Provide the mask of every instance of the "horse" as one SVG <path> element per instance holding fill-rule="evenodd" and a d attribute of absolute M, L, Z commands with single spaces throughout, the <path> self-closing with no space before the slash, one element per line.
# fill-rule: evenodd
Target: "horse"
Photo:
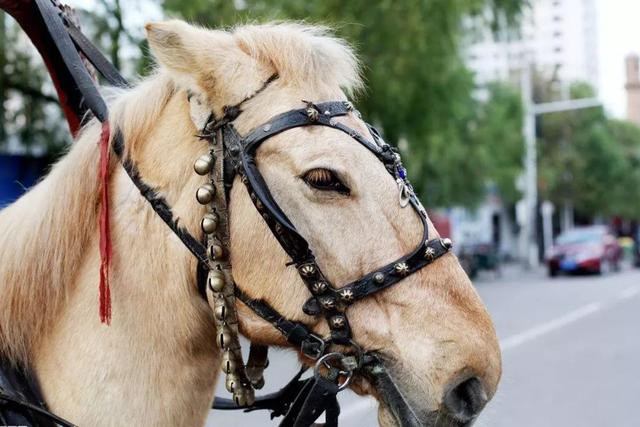
<path fill-rule="evenodd" d="M 211 407 L 221 359 L 212 311 L 196 287 L 196 260 L 152 210 L 114 156 L 110 157 L 108 186 L 113 254 L 110 272 L 113 319 L 109 327 L 101 322 L 96 312 L 100 263 L 98 226 L 101 184 L 98 178 L 100 123 L 89 121 L 66 154 L 53 166 L 48 175 L 0 214 L 0 355 L 33 371 L 50 410 L 80 425 L 203 425 Z M 302 100 L 346 100 L 362 89 L 361 66 L 352 48 L 323 27 L 294 23 L 244 25 L 228 30 L 210 30 L 175 20 L 146 24 L 147 40 L 158 65 L 154 73 L 130 88 L 109 93 L 110 124 L 121 132 L 126 144 L 124 157 L 135 163 L 141 174 L 171 206 L 181 225 L 197 234 L 206 209 L 192 197 L 204 178 L 193 173 L 192 161 L 208 149 L 190 115 L 188 95 L 198 94 L 215 115 L 256 93 L 271 75 L 279 78 L 245 104 L 234 126 L 243 135 L 278 114 L 305 105 Z M 349 318 L 354 338 L 363 348 L 379 350 L 394 380 L 425 426 L 470 425 L 495 393 L 501 374 L 501 354 L 490 316 L 453 253 L 449 253 L 397 284 L 349 308 Z M 346 283 L 403 255 L 419 243 L 422 227 L 417 213 L 398 204 L 398 186 L 372 154 L 344 134 L 325 127 L 313 126 L 284 131 L 263 144 L 257 154 L 257 164 L 275 199 L 313 249 L 325 275 L 334 283 Z M 251 298 L 263 300 L 289 318 L 304 323 L 320 337 L 328 334 L 328 326 L 300 310 L 310 294 L 244 190 L 236 181 L 229 192 L 230 255 L 236 285 Z M 237 302 L 240 332 L 252 342 L 270 346 L 290 347 L 279 332 L 241 302 Z M 348 386 L 358 394 L 374 396 L 380 403 L 377 417 L 382 426 L 403 425 L 403 420 L 391 410 L 383 392 L 359 375 Z M 310 185 L 309 173 L 317 178 L 349 188 L 347 193 Z M 357 115 L 351 114 L 343 120 L 364 133 L 368 131 Z M 432 223 L 428 222 L 431 235 L 438 235 Z"/>

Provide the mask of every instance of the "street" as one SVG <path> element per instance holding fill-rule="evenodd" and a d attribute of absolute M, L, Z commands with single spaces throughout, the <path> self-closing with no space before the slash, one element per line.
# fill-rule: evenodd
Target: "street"
<path fill-rule="evenodd" d="M 629 269 L 603 277 L 581 276 L 548 279 L 543 271 L 525 272 L 511 268 L 504 271 L 502 277 L 496 278 L 490 275 L 480 277 L 475 284 L 493 317 L 503 350 L 503 375 L 498 392 L 475 424 L 484 427 L 563 427 L 638 426 L 635 410 L 640 403 L 640 389 L 638 361 L 640 357 L 640 270 Z M 374 426 L 378 424 L 373 399 L 360 398 L 349 391 L 341 394 L 341 426 Z M 280 352 L 271 355 L 271 367 L 267 370 L 265 391 L 271 391 L 282 385 L 296 372 L 297 363 L 291 354 Z M 278 424 L 263 413 L 215 412 L 210 416 L 208 426 L 272 426 Z M 218 394 L 223 396 L 227 393 L 220 384 Z"/>

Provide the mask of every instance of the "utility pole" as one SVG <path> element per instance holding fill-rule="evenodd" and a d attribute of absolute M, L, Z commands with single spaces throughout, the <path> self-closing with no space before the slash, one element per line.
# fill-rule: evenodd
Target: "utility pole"
<path fill-rule="evenodd" d="M 536 225 L 537 221 L 537 203 L 538 199 L 537 176 L 536 119 L 538 115 L 603 106 L 598 98 L 571 99 L 545 103 L 535 104 L 533 100 L 532 75 L 532 64 L 526 57 L 521 73 L 521 91 L 524 117 L 523 124 L 523 135 L 525 140 L 524 173 L 523 217 L 519 240 L 521 256 L 527 267 L 532 268 L 539 266 L 539 256 Z"/>

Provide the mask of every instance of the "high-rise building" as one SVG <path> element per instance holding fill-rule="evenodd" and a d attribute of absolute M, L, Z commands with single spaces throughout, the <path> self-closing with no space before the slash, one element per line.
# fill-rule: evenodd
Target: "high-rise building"
<path fill-rule="evenodd" d="M 598 91 L 597 37 L 595 0 L 532 0 L 530 9 L 525 11 L 519 31 L 511 31 L 495 35 L 488 30 L 473 31 L 466 52 L 467 65 L 476 73 L 476 80 L 479 86 L 492 81 L 509 79 L 521 69 L 524 60 L 527 56 L 538 71 L 565 84 L 580 80 L 590 84 Z"/>
<path fill-rule="evenodd" d="M 638 55 L 632 54 L 626 57 L 626 83 L 625 87 L 627 92 L 627 119 L 632 122 L 640 126 L 640 61 Z"/>

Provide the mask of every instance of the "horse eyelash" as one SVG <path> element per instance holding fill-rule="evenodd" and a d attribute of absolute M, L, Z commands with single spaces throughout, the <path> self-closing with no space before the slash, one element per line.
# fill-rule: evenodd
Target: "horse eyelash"
<path fill-rule="evenodd" d="M 310 186 L 318 190 L 327 191 L 335 191 L 341 194 L 349 195 L 350 191 L 349 188 L 344 185 L 334 172 L 328 169 L 321 168 L 317 168 L 309 171 L 302 176 L 302 179 Z"/>

